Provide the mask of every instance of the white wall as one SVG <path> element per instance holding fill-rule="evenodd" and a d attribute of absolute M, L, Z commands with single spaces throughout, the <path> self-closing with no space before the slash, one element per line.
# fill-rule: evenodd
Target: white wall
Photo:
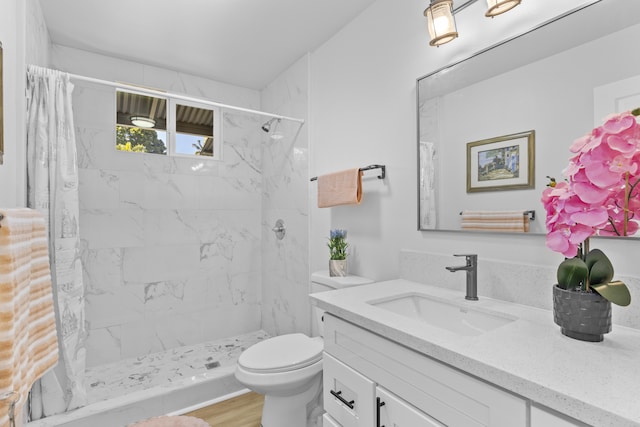
<path fill-rule="evenodd" d="M 3 79 L 4 97 L 3 101 L 4 127 L 4 164 L 0 164 L 0 207 L 19 207 L 26 206 L 26 185 L 25 108 L 25 80 L 26 64 L 33 64 L 47 66 L 49 59 L 50 41 L 38 0 L 3 0 L 0 4 L 0 40 L 3 46 Z"/>
<path fill-rule="evenodd" d="M 9 207 L 26 206 L 26 175 L 24 138 L 25 102 L 25 48 L 25 3 L 21 0 L 3 0 L 0 4 L 0 40 L 3 45 L 3 83 L 4 145 L 5 151 L 4 164 L 0 165 L 0 207 Z"/>
<path fill-rule="evenodd" d="M 461 37 L 451 44 L 436 48 L 430 47 L 423 17 L 424 1 L 379 0 L 312 54 L 311 89 L 311 156 L 310 174 L 315 175 L 372 163 L 386 163 L 388 176 L 385 181 L 365 179 L 362 205 L 319 210 L 315 205 L 316 189 L 313 183 L 310 188 L 311 245 L 311 270 L 325 268 L 328 258 L 326 239 L 330 228 L 348 228 L 352 252 L 349 263 L 351 272 L 377 279 L 398 277 L 398 252 L 403 248 L 449 255 L 458 252 L 476 252 L 482 258 L 529 264 L 556 265 L 562 257 L 545 248 L 543 236 L 503 236 L 417 231 L 417 215 L 416 78 L 442 67 L 453 59 L 460 58 L 494 43 L 498 38 L 546 20 L 562 11 L 590 2 L 577 0 L 559 2 L 555 0 L 526 1 L 509 13 L 491 20 L 482 17 L 483 2 L 477 2 L 456 16 Z M 607 251 L 620 274 L 640 275 L 640 267 L 633 254 L 637 253 L 638 241 L 597 240 L 596 245 Z M 451 265 L 460 261 L 451 257 Z M 460 287 L 464 282 L 464 277 L 460 277 Z"/>

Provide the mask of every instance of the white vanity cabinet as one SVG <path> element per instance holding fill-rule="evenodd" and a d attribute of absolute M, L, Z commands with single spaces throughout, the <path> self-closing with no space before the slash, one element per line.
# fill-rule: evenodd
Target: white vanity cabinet
<path fill-rule="evenodd" d="M 424 355 L 327 313 L 325 319 L 324 403 L 329 419 L 324 426 L 331 426 L 330 421 L 344 427 L 366 426 L 407 427 L 526 427 L 528 419 L 527 403 L 525 399 L 470 376 Z M 378 408 L 377 399 L 385 403 Z"/>
<path fill-rule="evenodd" d="M 382 427 L 446 427 L 446 426 L 413 407 L 403 400 L 381 387 L 377 387 L 376 392 L 376 402 L 377 408 L 376 419 L 379 420 L 377 426 Z"/>
<path fill-rule="evenodd" d="M 327 413 L 325 413 L 322 418 L 322 427 L 341 427 L 340 424 Z"/>
<path fill-rule="evenodd" d="M 348 366 L 324 352 L 323 357 L 323 396 L 325 410 L 338 425 L 346 427 L 374 426 L 375 397 L 375 383 Z"/>
<path fill-rule="evenodd" d="M 324 353 L 323 379 L 325 408 L 326 412 L 323 419 L 323 427 L 349 427 L 372 426 L 380 427 L 384 426 L 395 427 L 447 427 L 420 411 L 382 387 L 378 386 L 370 380 L 328 354 Z"/>
<path fill-rule="evenodd" d="M 559 414 L 548 409 L 534 404 L 531 407 L 531 422 L 530 427 L 588 427 L 588 425 L 577 420 L 573 419 L 561 414 Z"/>

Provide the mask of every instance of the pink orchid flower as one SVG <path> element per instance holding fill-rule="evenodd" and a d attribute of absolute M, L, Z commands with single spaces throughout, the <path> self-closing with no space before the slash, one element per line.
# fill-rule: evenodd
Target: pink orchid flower
<path fill-rule="evenodd" d="M 571 156 L 567 167 L 563 173 L 567 179 L 543 190 L 541 199 L 546 211 L 547 247 L 568 257 L 574 257 L 577 253 L 579 245 L 592 235 L 634 235 L 640 228 L 640 134 L 640 125 L 631 111 L 608 116 L 603 125 L 594 129 L 589 133 L 575 140 L 570 147 Z"/>

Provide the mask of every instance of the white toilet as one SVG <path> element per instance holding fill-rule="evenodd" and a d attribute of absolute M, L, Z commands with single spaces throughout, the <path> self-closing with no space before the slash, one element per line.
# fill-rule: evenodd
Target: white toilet
<path fill-rule="evenodd" d="M 323 348 L 321 310 L 314 308 L 312 319 L 312 332 L 321 335 L 312 338 L 300 333 L 288 334 L 267 339 L 248 348 L 239 357 L 235 373 L 237 380 L 252 390 L 265 395 L 261 425 L 265 427 L 302 427 L 307 425 L 308 414 L 314 409 L 312 403 L 317 401 L 322 392 L 322 354 Z M 311 274 L 311 293 L 319 292 L 372 283 L 372 280 L 356 276 L 330 277 L 328 271 L 322 271 Z"/>

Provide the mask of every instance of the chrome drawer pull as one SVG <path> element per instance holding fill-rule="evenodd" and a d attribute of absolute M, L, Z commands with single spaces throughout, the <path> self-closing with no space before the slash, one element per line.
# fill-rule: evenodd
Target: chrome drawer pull
<path fill-rule="evenodd" d="M 354 405 L 355 401 L 354 400 L 348 401 L 341 396 L 342 392 L 343 391 L 338 391 L 338 392 L 331 390 L 329 392 L 341 402 L 351 409 L 354 409 Z"/>

